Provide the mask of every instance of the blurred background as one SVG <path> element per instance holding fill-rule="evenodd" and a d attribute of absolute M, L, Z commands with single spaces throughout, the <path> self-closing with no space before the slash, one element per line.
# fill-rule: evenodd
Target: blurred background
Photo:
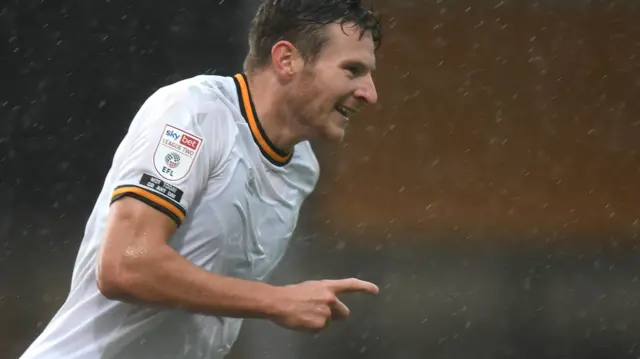
<path fill-rule="evenodd" d="M 354 295 L 343 298 L 352 310 L 351 318 L 318 335 L 290 332 L 267 322 L 247 320 L 231 359 L 274 358 L 525 358 L 638 358 L 640 282 L 638 245 L 640 228 L 640 105 L 640 7 L 638 1 L 588 0 L 501 1 L 497 0 L 376 0 L 373 7 L 382 15 L 385 36 L 378 55 L 377 81 L 380 103 L 351 121 L 346 141 L 339 145 L 315 145 L 322 168 L 319 186 L 305 205 L 296 237 L 270 282 L 283 284 L 318 278 L 355 276 L 378 283 L 382 291 L 376 297 Z M 0 5 L 0 198 L 6 205 L 0 209 L 0 358 L 17 358 L 48 322 L 66 297 L 75 256 L 86 222 L 116 148 L 139 106 L 158 87 L 202 73 L 232 75 L 241 70 L 249 22 L 258 4 L 254 1 L 121 1 L 84 2 L 40 0 L 13 0 Z"/>

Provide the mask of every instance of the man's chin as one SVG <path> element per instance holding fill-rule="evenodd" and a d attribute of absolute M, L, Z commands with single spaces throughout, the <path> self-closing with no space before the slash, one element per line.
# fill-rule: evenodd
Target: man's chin
<path fill-rule="evenodd" d="M 343 141 L 346 134 L 346 125 L 345 127 L 337 128 L 333 128 L 325 134 L 325 139 L 329 141 L 339 143 Z"/>
<path fill-rule="evenodd" d="M 340 143 L 344 140 L 346 133 L 346 124 L 342 123 L 341 124 L 335 123 L 329 123 L 324 126 L 315 128 L 313 137 L 315 141 L 327 142 L 328 143 Z"/>

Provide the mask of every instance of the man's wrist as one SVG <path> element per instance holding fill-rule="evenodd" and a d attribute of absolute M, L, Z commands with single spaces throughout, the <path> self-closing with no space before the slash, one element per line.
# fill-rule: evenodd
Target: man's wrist
<path fill-rule="evenodd" d="M 264 289 L 256 295 L 260 296 L 260 312 L 264 319 L 272 319 L 280 316 L 282 311 L 281 309 L 282 301 L 282 297 L 281 293 L 283 288 L 279 286 L 264 284 Z"/>

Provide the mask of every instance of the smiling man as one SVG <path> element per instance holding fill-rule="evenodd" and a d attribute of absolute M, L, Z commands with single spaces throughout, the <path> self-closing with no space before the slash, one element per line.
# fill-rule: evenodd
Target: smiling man
<path fill-rule="evenodd" d="M 114 156 L 113 162 L 86 228 L 74 268 L 69 296 L 47 327 L 24 354 L 23 359 L 224 358 L 238 335 L 243 318 L 263 318 L 290 329 L 315 331 L 323 329 L 329 319 L 349 316 L 349 309 L 337 298 L 340 293 L 354 292 L 377 293 L 377 285 L 352 278 L 311 281 L 283 286 L 272 286 L 263 281 L 281 259 L 296 226 L 301 205 L 315 187 L 320 170 L 309 140 L 341 141 L 348 119 L 363 106 L 378 101 L 372 75 L 375 64 L 375 49 L 381 37 L 378 19 L 357 0 L 267 0 L 261 5 L 253 21 L 249 37 L 250 51 L 246 58 L 243 73 L 232 76 L 198 76 L 164 87 L 149 97 L 138 112 Z"/>

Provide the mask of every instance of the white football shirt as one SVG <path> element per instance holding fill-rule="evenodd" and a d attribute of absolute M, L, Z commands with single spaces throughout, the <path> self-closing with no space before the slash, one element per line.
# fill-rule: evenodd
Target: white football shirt
<path fill-rule="evenodd" d="M 27 359 L 135 359 L 222 358 L 228 353 L 240 330 L 242 319 L 199 315 L 182 311 L 153 308 L 106 299 L 98 290 L 95 275 L 98 252 L 103 240 L 110 204 L 125 196 L 137 198 L 167 215 L 180 226 L 169 241 L 170 246 L 193 263 L 211 272 L 253 280 L 264 280 L 283 255 L 296 226 L 300 206 L 315 187 L 319 173 L 319 166 L 309 142 L 298 143 L 290 154 L 274 147 L 261 128 L 244 73 L 232 77 L 205 75 L 193 77 L 162 88 L 149 97 L 137 113 L 115 154 L 112 165 L 87 224 L 74 268 L 69 296 L 45 329 L 20 358 Z"/>

